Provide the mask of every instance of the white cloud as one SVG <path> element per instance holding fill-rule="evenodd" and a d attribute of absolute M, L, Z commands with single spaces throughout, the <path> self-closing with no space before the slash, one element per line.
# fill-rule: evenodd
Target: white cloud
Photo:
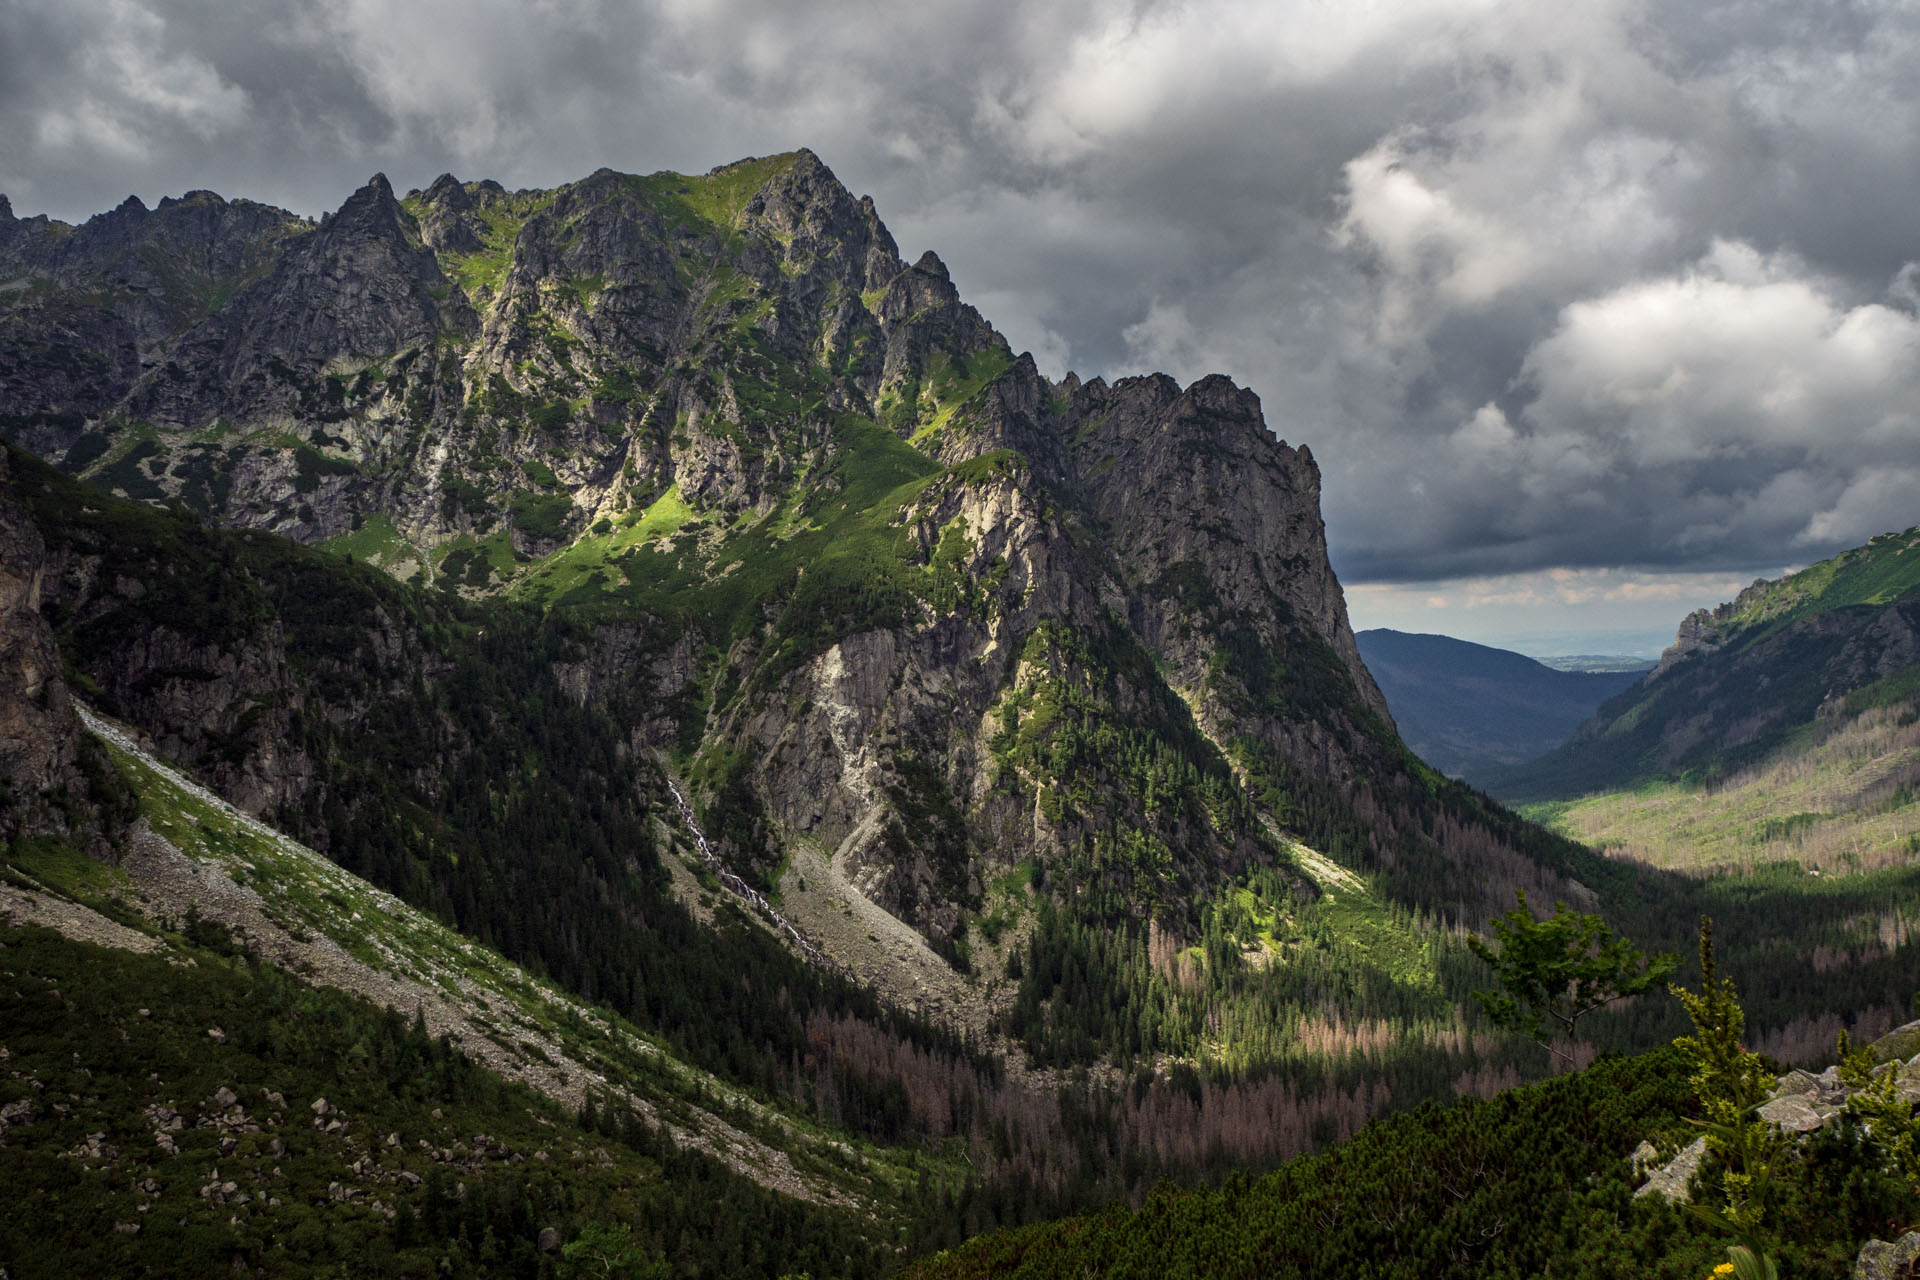
<path fill-rule="evenodd" d="M 806 144 L 878 205 L 909 257 L 935 247 L 967 296 L 1050 369 L 1111 376 L 1161 367 L 1186 380 L 1220 369 L 1259 391 L 1275 430 L 1320 458 L 1335 563 L 1353 579 L 1437 581 L 1627 563 L 1689 569 L 1810 557 L 1888 519 L 1916 462 L 1914 260 L 1920 257 L 1920 8 L 1888 2 L 1831 9 L 1757 1 L 1603 0 L 1558 7 L 1522 0 L 1103 0 L 781 4 L 768 0 L 317 0 L 262 0 L 241 24 L 220 0 L 13 0 L 0 24 L 0 171 L 18 210 L 70 216 L 113 206 L 130 188 L 157 196 L 201 185 L 320 212 L 380 167 L 404 188 L 449 169 L 518 186 L 566 182 L 598 167 L 691 169 Z"/>
<path fill-rule="evenodd" d="M 1836 502 L 1813 515 L 1795 542 L 1817 546 L 1856 545 L 1883 532 L 1904 530 L 1920 522 L 1920 466 L 1864 470 L 1854 476 Z"/>
<path fill-rule="evenodd" d="M 1849 307 L 1792 260 L 1768 259 L 1748 246 L 1721 241 L 1695 268 L 1679 275 L 1626 286 L 1602 297 L 1568 305 L 1555 331 L 1528 354 L 1524 375 L 1539 388 L 1527 414 L 1538 423 L 1576 425 L 1614 444 L 1629 463 L 1651 467 L 1767 448 L 1818 450 L 1837 466 L 1871 457 L 1884 445 L 1912 450 L 1920 436 L 1920 323 L 1910 314 L 1875 302 Z"/>
<path fill-rule="evenodd" d="M 95 16 L 97 29 L 78 57 L 77 73 L 54 98 L 40 104 L 32 137 L 41 148 L 93 152 L 125 162 L 134 160 L 177 129 L 203 139 L 244 123 L 248 102 L 245 92 L 223 79 L 206 60 L 190 52 L 168 49 L 168 24 L 161 15 L 133 0 L 106 0 Z"/>

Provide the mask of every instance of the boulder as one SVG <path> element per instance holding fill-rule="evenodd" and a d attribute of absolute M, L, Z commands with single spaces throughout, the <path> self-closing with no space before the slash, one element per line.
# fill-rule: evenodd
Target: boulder
<path fill-rule="evenodd" d="M 1896 1028 L 1877 1040 L 1868 1048 L 1879 1061 L 1909 1060 L 1920 1053 L 1920 1019 Z"/>
<path fill-rule="evenodd" d="M 1785 1132 L 1806 1133 L 1820 1128 L 1831 1113 L 1817 1106 L 1810 1095 L 1789 1095 L 1776 1098 L 1760 1107 L 1758 1113 L 1759 1118 L 1775 1125 Z"/>
<path fill-rule="evenodd" d="M 1672 1202 L 1683 1203 L 1690 1201 L 1689 1183 L 1698 1171 L 1706 1151 L 1706 1138 L 1697 1138 L 1663 1167 L 1652 1174 L 1645 1185 L 1636 1191 L 1635 1196 L 1659 1195 Z"/>
<path fill-rule="evenodd" d="M 1904 1280 L 1913 1274 L 1916 1262 L 1920 1262 L 1920 1232 L 1910 1232 L 1891 1243 L 1875 1239 L 1867 1242 L 1858 1254 L 1852 1275 L 1854 1280 Z"/>

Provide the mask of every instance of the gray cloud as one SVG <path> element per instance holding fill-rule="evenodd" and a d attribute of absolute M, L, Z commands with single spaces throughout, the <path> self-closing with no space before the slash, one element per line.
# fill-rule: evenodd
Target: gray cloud
<path fill-rule="evenodd" d="M 462 0 L 262 0 L 241 21 L 219 0 L 15 0 L 0 17 L 0 184 L 19 211 L 69 217 L 203 185 L 318 213 L 379 168 L 404 189 L 446 170 L 522 185 L 558 184 L 599 167 L 697 170 L 747 155 L 811 145 L 854 189 L 873 193 L 908 254 L 937 247 L 965 293 L 1054 373 L 1227 372 L 1260 392 L 1275 430 L 1321 457 L 1335 561 L 1349 581 L 1414 582 L 1585 566 L 1717 571 L 1804 561 L 1920 515 L 1920 330 L 1912 259 L 1920 259 L 1920 13 L 1900 3 L 1809 6 L 1794 0 L 1594 0 L 1581 6 L 1442 0 L 1342 6 L 1245 0 L 777 4 L 769 0 Z"/>

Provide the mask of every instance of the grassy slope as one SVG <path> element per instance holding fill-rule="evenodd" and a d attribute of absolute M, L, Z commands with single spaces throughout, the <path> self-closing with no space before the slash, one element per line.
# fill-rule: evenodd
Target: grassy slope
<path fill-rule="evenodd" d="M 1881 535 L 1860 546 L 1777 581 L 1735 613 L 1724 625 L 1735 628 L 1778 623 L 1830 609 L 1860 604 L 1875 605 L 1888 603 L 1920 587 L 1920 525 L 1901 532 Z"/>
<path fill-rule="evenodd" d="M 1655 780 L 1635 789 L 1525 806 L 1525 815 L 1614 856 L 1685 871 L 1752 870 L 1765 863 L 1783 861 L 1827 874 L 1905 865 L 1920 859 L 1920 733 L 1914 702 L 1905 700 L 1805 730 L 1765 761 L 1707 787 Z"/>
<path fill-rule="evenodd" d="M 631 1228 L 639 1259 L 669 1259 L 672 1274 L 771 1275 L 806 1266 L 822 1274 L 876 1272 L 873 1222 L 784 1200 L 700 1155 L 679 1152 L 643 1125 L 583 1128 L 574 1112 L 486 1070 L 400 1016 L 249 959 L 206 926 L 166 935 L 167 951 L 150 957 L 67 940 L 47 929 L 0 929 L 0 1020 L 6 1053 L 0 1108 L 16 1108 L 0 1149 L 0 1174 L 12 1211 L 0 1217 L 0 1254 L 14 1280 L 79 1275 L 207 1275 L 241 1269 L 278 1276 L 550 1275 L 537 1243 L 544 1227 L 571 1241 L 590 1225 Z M 312 1110 L 322 1100 L 344 1128 L 328 1132 Z M 214 1095 L 230 1089 L 241 1112 L 226 1111 Z M 183 1127 L 169 1132 L 160 1108 L 180 1113 Z"/>
<path fill-rule="evenodd" d="M 27 1142 L 9 1184 L 30 1195 L 53 1195 L 69 1132 L 103 1132 L 117 1146 L 140 1128 L 139 1111 L 251 1080 L 300 1098 L 348 1096 L 360 1132 L 435 1133 L 434 1147 L 515 1130 L 518 1111 L 429 1123 L 424 1113 L 441 1100 L 397 1083 L 375 1103 L 359 1098 L 396 1067 L 430 1059 L 470 1097 L 495 1110 L 512 1102 L 549 1130 L 590 1095 L 599 1107 L 651 1118 L 627 1124 L 628 1149 L 590 1157 L 592 1176 L 541 1193 L 569 1210 L 562 1221 L 585 1221 L 610 1203 L 641 1209 L 683 1196 L 685 1188 L 636 1192 L 630 1184 L 662 1176 L 658 1164 L 680 1146 L 714 1151 L 764 1177 L 768 1151 L 782 1152 L 790 1183 L 816 1199 L 861 1206 L 859 1225 L 843 1211 L 799 1206 L 694 1155 L 674 1166 L 681 1182 L 719 1183 L 741 1211 L 782 1223 L 770 1239 L 751 1243 L 752 1271 L 768 1275 L 796 1263 L 796 1237 L 850 1241 L 852 1253 L 811 1254 L 866 1270 L 865 1242 L 886 1237 L 906 1220 L 908 1193 L 961 1182 L 957 1168 L 926 1152 L 878 1147 L 773 1109 L 684 1064 L 612 1013 L 584 1005 L 221 803 L 103 726 L 117 763 L 139 795 L 143 817 L 192 859 L 207 911 L 199 924 L 159 889 L 46 841 L 21 842 L 8 852 L 3 881 L 12 891 L 85 905 L 166 944 L 157 957 L 93 951 L 62 940 L 7 931 L 9 979 L 50 982 L 67 993 L 62 1008 L 87 1014 L 47 1021 L 32 1011 L 32 985 L 11 993 L 26 1011 L 0 1025 L 32 1030 L 29 1048 L 52 1061 L 76 1052 L 93 1064 L 86 1027 L 135 1027 L 162 1047 L 108 1054 L 113 1083 Z M 284 952 L 285 941 L 330 940 L 421 1008 L 432 1030 L 452 1029 L 454 1048 L 398 1034 L 398 1019 L 343 991 L 311 988 L 262 958 Z M 305 1239 L 306 1201 L 285 1196 L 285 1216 L 254 1207 L 252 1233 L 213 1232 L 222 1214 L 170 1219 L 196 1250 L 220 1245 L 254 1259 L 269 1239 Z M 294 1058 L 305 1070 L 277 1073 L 270 1061 L 315 1008 L 347 1027 L 348 1043 Z M 238 884 L 285 938 L 235 934 L 222 919 Z M 81 1199 L 138 1221 L 128 1178 Z M 178 1189 L 203 1144 L 195 1134 L 175 1168 L 162 1160 L 165 1189 Z M 12 1258 L 74 1259 L 74 1240 L 1 1252 Z M 132 1069 L 149 1056 L 193 1080 L 137 1081 Z M 300 952 L 324 983 L 342 981 L 325 947 Z M 368 1218 L 358 1238 L 384 1257 L 390 1224 Z M 421 1195 L 380 1182 L 385 1204 L 422 1206 Z M 251 1169 L 270 1139 L 246 1144 L 233 1168 Z M 141 1240 L 130 1238 L 102 1257 L 149 1257 Z M 377 1033 L 386 1047 L 371 1057 L 351 1039 Z M 211 978 L 175 977 L 181 964 L 215 967 Z M 202 1045 L 209 1027 L 221 1028 L 231 1049 Z M 289 1184 L 311 1198 L 307 1180 L 288 1168 Z M 151 1023 L 127 1016 L 136 1004 L 156 1011 Z M 6 1039 L 18 1065 L 23 1042 L 11 1032 Z M 509 1083 L 481 1060 L 536 1087 Z M 292 1255 L 313 1262 L 331 1255 L 322 1250 Z M 523 1158 L 551 1141 L 519 1144 Z M 185 1000 L 176 988 L 190 980 L 197 994 Z M 83 984 L 53 975 L 87 972 Z"/>

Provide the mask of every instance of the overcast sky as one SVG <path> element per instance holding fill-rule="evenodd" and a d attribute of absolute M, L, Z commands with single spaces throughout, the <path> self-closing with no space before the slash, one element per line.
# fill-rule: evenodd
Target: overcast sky
<path fill-rule="evenodd" d="M 1206 0 L 1070 3 L 516 0 L 0 0 L 0 186 L 18 211 L 77 219 L 119 203 L 206 187 L 317 214 L 380 169 L 404 191 L 442 173 L 551 186 L 599 168 L 699 171 L 744 156 L 811 146 L 856 193 L 872 192 L 907 257 L 936 248 L 968 298 L 1051 374 L 1226 373 L 1260 393 L 1274 431 L 1321 460 L 1330 542 L 1358 624 L 1441 631 L 1530 650 L 1657 648 L 1686 609 L 1727 598 L 1741 585 L 1920 519 L 1920 6 L 1799 0 L 1618 0 L 1517 4 L 1451 0 Z"/>

